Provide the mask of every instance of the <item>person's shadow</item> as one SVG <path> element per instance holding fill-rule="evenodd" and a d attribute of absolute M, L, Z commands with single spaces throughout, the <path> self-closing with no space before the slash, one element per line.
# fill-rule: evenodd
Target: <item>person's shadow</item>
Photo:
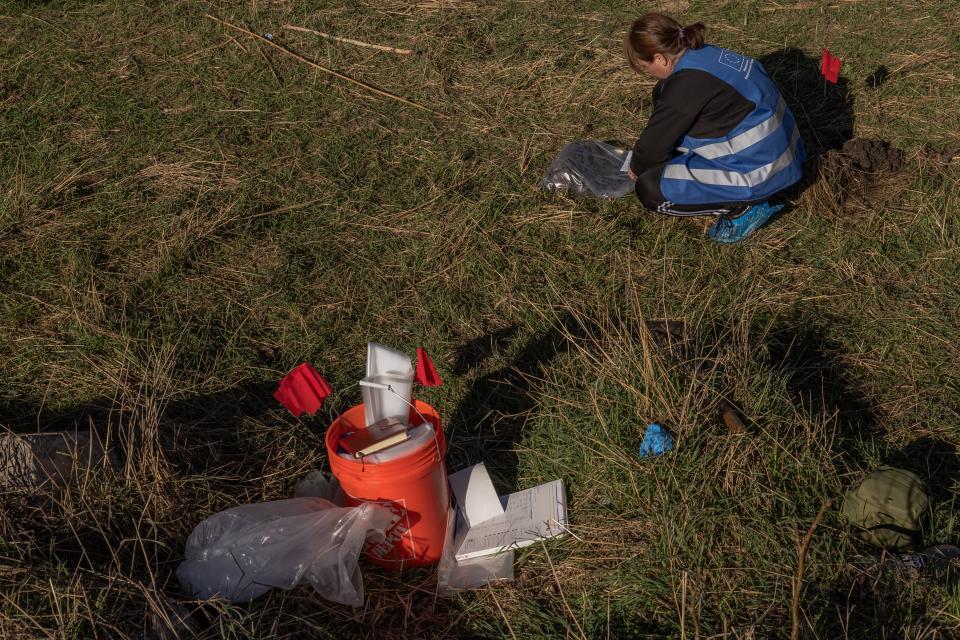
<path fill-rule="evenodd" d="M 791 198 L 797 196 L 819 178 L 823 158 L 828 151 L 841 149 L 844 143 L 853 137 L 854 128 L 853 101 L 848 78 L 841 76 L 837 84 L 828 83 L 821 72 L 821 60 L 813 57 L 798 48 L 791 47 L 763 55 L 758 60 L 779 89 L 781 94 L 793 113 L 807 152 L 803 179 L 785 194 Z"/>
<path fill-rule="evenodd" d="M 517 490 L 517 446 L 521 441 L 526 421 L 538 404 L 535 386 L 536 381 L 544 378 L 552 361 L 570 347 L 571 339 L 582 337 L 587 330 L 567 315 L 541 334 L 530 337 L 506 366 L 476 378 L 452 415 L 448 429 L 448 440 L 452 441 L 447 456 L 448 469 L 452 472 L 482 461 L 490 473 L 499 492 Z M 517 327 L 508 327 L 469 341 L 459 349 L 454 367 L 457 374 L 465 374 L 499 351 L 512 351 L 510 344 L 516 339 Z"/>
<path fill-rule="evenodd" d="M 844 493 L 856 486 L 865 475 L 882 464 L 913 471 L 922 480 L 932 501 L 932 510 L 922 522 L 923 533 L 919 551 L 930 545 L 958 543 L 953 536 L 956 506 L 956 489 L 960 480 L 960 457 L 952 443 L 928 436 L 917 439 L 896 451 L 885 446 L 882 421 L 873 407 L 874 402 L 859 386 L 849 363 L 849 352 L 830 336 L 829 325 L 839 321 L 834 318 L 815 321 L 798 317 L 764 332 L 770 366 L 786 374 L 786 391 L 798 412 L 812 420 L 822 420 L 834 430 L 830 438 L 844 482 Z M 877 565 L 891 556 L 881 554 L 881 550 L 856 540 L 850 527 L 846 524 L 838 533 L 851 536 L 849 568 L 830 579 L 809 585 L 808 599 L 813 605 L 807 610 L 812 619 L 818 619 L 822 637 L 877 637 L 878 630 L 900 627 L 913 616 L 919 615 L 929 602 L 922 597 L 907 597 L 913 583 L 923 586 L 920 576 L 887 576 L 880 580 Z M 958 573 L 932 578 L 936 584 L 948 589 L 956 589 Z M 842 494 L 836 497 L 834 509 L 840 509 Z"/>
<path fill-rule="evenodd" d="M 846 141 L 852 138 L 854 129 L 853 100 L 847 78 L 841 76 L 837 84 L 829 83 L 821 73 L 821 61 L 796 48 L 791 47 L 764 55 L 758 59 L 770 77 L 777 85 L 784 99 L 794 115 L 806 148 L 809 161 L 817 162 L 825 152 L 841 148 Z"/>

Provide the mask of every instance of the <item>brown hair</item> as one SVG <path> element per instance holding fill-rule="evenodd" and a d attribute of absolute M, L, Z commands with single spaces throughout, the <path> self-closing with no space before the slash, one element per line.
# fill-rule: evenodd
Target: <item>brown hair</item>
<path fill-rule="evenodd" d="M 650 62 L 658 52 L 672 60 L 686 49 L 698 49 L 704 46 L 703 34 L 706 28 L 704 24 L 699 22 L 685 27 L 669 16 L 659 13 L 648 13 L 633 22 L 624 40 L 625 54 L 630 65 L 634 70 L 642 71 L 639 61 Z"/>

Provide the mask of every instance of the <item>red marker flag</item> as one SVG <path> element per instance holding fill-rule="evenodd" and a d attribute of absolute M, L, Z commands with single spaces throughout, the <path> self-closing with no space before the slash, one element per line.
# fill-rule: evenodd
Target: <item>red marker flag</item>
<path fill-rule="evenodd" d="M 277 389 L 274 394 L 275 399 L 285 406 L 294 416 L 298 417 L 305 412 L 314 415 L 324 401 L 332 392 L 332 388 L 310 363 L 303 363 L 295 368 L 281 380 Z"/>
<path fill-rule="evenodd" d="M 823 48 L 822 53 L 822 62 L 821 71 L 824 77 L 830 82 L 836 84 L 839 79 L 839 75 L 842 64 L 842 60 L 830 54 L 826 48 Z"/>
<path fill-rule="evenodd" d="M 434 365 L 424 348 L 417 348 L 416 381 L 425 386 L 429 387 L 442 385 L 442 381 L 438 374 Z"/>

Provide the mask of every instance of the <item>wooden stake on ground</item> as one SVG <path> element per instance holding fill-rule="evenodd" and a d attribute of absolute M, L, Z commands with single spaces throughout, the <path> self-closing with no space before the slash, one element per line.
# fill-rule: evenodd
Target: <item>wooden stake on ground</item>
<path fill-rule="evenodd" d="M 412 55 L 416 52 L 412 50 L 368 43 L 361 41 L 332 35 L 307 28 L 290 25 L 284 25 L 284 29 L 313 34 L 323 38 L 335 41 L 392 53 L 400 55 Z"/>
<path fill-rule="evenodd" d="M 801 541 L 798 541 L 797 550 L 798 560 L 797 573 L 793 580 L 793 588 L 791 610 L 792 627 L 791 632 L 791 640 L 800 640 L 800 597 L 802 586 L 805 558 L 814 533 L 825 513 L 832 503 L 828 498 L 822 505 L 812 524 Z"/>
<path fill-rule="evenodd" d="M 247 35 L 267 44 L 286 54 L 291 56 L 308 65 L 341 79 L 361 87 L 376 94 L 393 99 L 408 105 L 434 114 L 441 117 L 446 117 L 445 115 L 400 96 L 389 92 L 319 64 L 295 52 L 245 28 L 233 24 L 206 13 L 206 17 Z"/>

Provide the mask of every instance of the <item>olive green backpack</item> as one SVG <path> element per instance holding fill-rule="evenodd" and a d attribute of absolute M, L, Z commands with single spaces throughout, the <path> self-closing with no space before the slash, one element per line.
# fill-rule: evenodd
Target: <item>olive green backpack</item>
<path fill-rule="evenodd" d="M 871 473 L 856 487 L 847 493 L 843 500 L 842 513 L 853 526 L 860 530 L 860 537 L 871 544 L 896 550 L 911 548 L 920 539 L 921 523 L 929 508 L 929 499 L 922 481 L 914 474 L 906 470 L 885 466 Z"/>

